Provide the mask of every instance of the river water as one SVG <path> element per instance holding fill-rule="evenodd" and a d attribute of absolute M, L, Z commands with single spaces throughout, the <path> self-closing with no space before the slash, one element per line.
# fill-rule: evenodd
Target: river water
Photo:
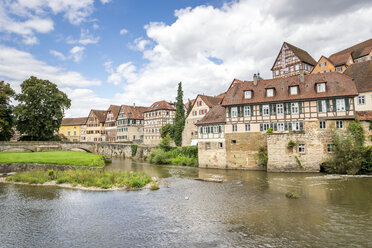
<path fill-rule="evenodd" d="M 221 170 L 149 165 L 133 162 L 129 160 L 115 160 L 106 170 L 125 170 L 142 171 L 161 179 L 161 188 L 157 191 L 144 190 L 138 191 L 90 192 L 52 187 L 43 187 L 0 184 L 0 247 L 199 247 L 372 247 L 372 177 L 362 176 L 356 177 L 309 174 L 270 173 L 254 171 Z M 194 180 L 196 178 L 208 178 L 217 176 L 224 178 L 226 182 L 220 183 L 206 182 Z M 302 196 L 298 199 L 289 199 L 284 196 L 287 191 L 297 192 Z"/>

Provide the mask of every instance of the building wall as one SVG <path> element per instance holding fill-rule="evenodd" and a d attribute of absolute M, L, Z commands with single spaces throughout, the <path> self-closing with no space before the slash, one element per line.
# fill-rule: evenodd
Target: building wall
<path fill-rule="evenodd" d="M 157 145 L 161 142 L 160 130 L 162 126 L 169 123 L 169 124 L 173 124 L 173 123 L 175 116 L 175 110 L 154 110 L 152 111 L 146 112 L 144 115 L 144 144 L 151 145 Z"/>
<path fill-rule="evenodd" d="M 365 96 L 365 104 L 358 104 L 358 96 L 354 98 L 355 103 L 355 107 L 356 111 L 371 111 L 372 109 L 372 91 L 368 91 L 370 92 L 363 92 L 359 93 L 359 96 Z"/>
<path fill-rule="evenodd" d="M 210 109 L 201 98 L 202 97 L 198 96 L 192 109 L 185 121 L 185 126 L 182 135 L 182 146 L 190 146 L 192 141 L 198 139 L 198 130 L 195 124 L 197 121 L 201 120 Z M 198 104 L 198 102 L 201 102 L 201 105 Z"/>
<path fill-rule="evenodd" d="M 85 142 L 87 141 L 86 136 L 86 125 L 82 125 L 81 127 L 80 136 L 80 142 Z"/>
<path fill-rule="evenodd" d="M 331 72 L 335 71 L 335 67 L 330 61 L 323 57 L 321 57 L 317 64 L 314 68 L 312 72 L 312 74 L 325 72 L 327 71 L 331 71 Z M 325 61 L 326 65 L 322 67 L 320 67 L 320 64 L 324 63 Z"/>
<path fill-rule="evenodd" d="M 61 126 L 59 130 L 59 134 L 63 134 L 69 141 L 76 142 L 80 141 L 81 130 L 81 126 L 79 125 L 75 125 L 73 126 Z"/>
<path fill-rule="evenodd" d="M 117 142 L 133 141 L 135 140 L 144 142 L 143 141 L 143 134 L 144 136 L 143 129 L 143 125 L 141 124 L 132 124 L 128 125 L 122 125 L 118 126 L 117 131 Z M 137 120 L 138 122 L 140 121 L 138 120 Z"/>
<path fill-rule="evenodd" d="M 220 138 L 222 139 L 203 139 L 198 141 L 198 155 L 199 167 L 204 168 L 216 168 L 225 169 L 227 168 L 226 157 L 225 138 Z M 222 144 L 222 147 L 219 145 Z"/>
<path fill-rule="evenodd" d="M 92 113 L 91 113 L 88 118 L 87 123 L 86 134 L 86 138 L 87 142 L 94 142 L 101 141 L 105 141 L 106 137 L 105 132 L 105 128 L 104 123 L 100 123 L 98 118 Z M 93 132 L 95 133 L 88 133 L 90 132 L 94 131 Z"/>

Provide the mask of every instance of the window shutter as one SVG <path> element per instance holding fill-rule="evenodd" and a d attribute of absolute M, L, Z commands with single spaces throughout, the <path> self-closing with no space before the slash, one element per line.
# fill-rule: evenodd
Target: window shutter
<path fill-rule="evenodd" d="M 284 114 L 286 114 L 287 109 L 287 105 L 288 104 L 284 103 L 283 102 Z"/>
<path fill-rule="evenodd" d="M 242 106 L 239 106 L 237 107 L 238 111 L 238 116 L 241 117 L 242 117 L 242 113 L 243 115 L 242 110 Z"/>
<path fill-rule="evenodd" d="M 289 123 L 289 130 L 292 130 L 292 123 Z"/>
<path fill-rule="evenodd" d="M 286 122 L 284 125 L 284 129 L 287 130 L 288 130 L 288 124 Z"/>
<path fill-rule="evenodd" d="M 350 109 L 349 98 L 345 98 L 345 107 L 348 112 Z"/>
<path fill-rule="evenodd" d="M 327 100 L 326 101 L 327 112 L 331 111 L 330 110 L 330 102 L 331 101 Z"/>
<path fill-rule="evenodd" d="M 318 107 L 318 112 L 322 112 L 322 109 L 321 100 L 319 100 L 317 101 Z"/>
<path fill-rule="evenodd" d="M 287 114 L 291 114 L 291 103 L 288 103 Z"/>
<path fill-rule="evenodd" d="M 229 110 L 228 115 L 229 118 L 231 118 L 231 107 L 229 107 L 228 110 Z"/>
<path fill-rule="evenodd" d="M 272 107 L 273 115 L 276 115 L 276 104 L 272 104 L 273 106 Z"/>
<path fill-rule="evenodd" d="M 260 131 L 263 131 L 263 124 L 260 124 Z"/>
<path fill-rule="evenodd" d="M 254 113 L 253 112 L 253 105 L 250 106 L 251 111 L 250 112 L 250 113 L 252 117 Z"/>
<path fill-rule="evenodd" d="M 260 111 L 260 115 L 262 116 L 263 115 L 262 110 L 262 105 L 259 105 Z"/>
<path fill-rule="evenodd" d="M 274 123 L 274 131 L 277 131 L 277 123 Z"/>
<path fill-rule="evenodd" d="M 203 127 L 200 127 L 200 134 L 203 134 Z"/>
<path fill-rule="evenodd" d="M 219 129 L 219 133 L 223 132 L 222 131 L 222 127 L 220 126 L 217 128 Z"/>
<path fill-rule="evenodd" d="M 333 109 L 333 112 L 336 112 L 336 99 L 333 99 L 332 101 L 333 107 L 332 105 Z"/>
<path fill-rule="evenodd" d="M 303 130 L 303 122 L 300 122 L 300 130 Z"/>
<path fill-rule="evenodd" d="M 272 104 L 269 104 L 269 114 L 272 115 L 273 114 L 272 109 Z"/>
<path fill-rule="evenodd" d="M 298 103 L 299 107 L 299 114 L 303 113 L 302 112 L 302 102 L 300 102 Z"/>

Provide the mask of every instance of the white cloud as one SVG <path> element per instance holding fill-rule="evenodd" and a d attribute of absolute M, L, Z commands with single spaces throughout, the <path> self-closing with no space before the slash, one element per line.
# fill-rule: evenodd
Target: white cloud
<path fill-rule="evenodd" d="M 66 39 L 66 43 L 71 44 L 80 44 L 85 45 L 92 44 L 96 44 L 99 42 L 100 38 L 101 37 L 94 36 L 93 33 L 92 35 L 88 29 L 81 29 L 80 38 L 77 40 L 74 39 L 70 36 L 69 35 Z"/>
<path fill-rule="evenodd" d="M 128 33 L 128 30 L 123 28 L 123 29 L 120 30 L 120 35 L 123 35 Z"/>
<path fill-rule="evenodd" d="M 102 5 L 103 4 L 106 4 L 112 1 L 110 0 L 101 0 Z"/>
<path fill-rule="evenodd" d="M 185 99 L 194 97 L 199 93 L 215 95 L 226 90 L 233 78 L 240 78 L 246 80 L 251 80 L 253 74 L 259 71 L 264 78 L 271 78 L 271 67 L 283 42 L 286 41 L 306 50 L 317 60 L 322 54 L 326 55 L 361 41 L 371 38 L 372 9 L 371 2 L 352 8 L 348 12 L 340 14 L 337 11 L 328 15 L 320 15 L 310 20 L 306 18 L 296 18 L 287 20 L 285 16 L 274 13 L 272 6 L 282 6 L 290 0 L 271 0 L 259 3 L 252 0 L 242 0 L 229 3 L 220 8 L 215 8 L 211 6 L 199 6 L 195 8 L 188 8 L 175 11 L 176 21 L 170 24 L 152 22 L 145 26 L 147 37 L 135 39 L 132 49 L 141 50 L 143 57 L 148 62 L 138 68 L 131 61 L 124 61 L 114 68 L 111 63 L 107 82 L 123 85 L 124 92 L 120 96 L 128 102 L 140 101 L 144 104 L 149 104 L 156 100 L 164 99 L 173 100 L 176 94 L 177 83 L 182 81 L 185 93 Z"/>
<path fill-rule="evenodd" d="M 70 51 L 70 55 L 75 62 L 77 62 L 81 61 L 85 47 L 80 46 L 77 46 L 73 47 Z"/>
<path fill-rule="evenodd" d="M 60 59 L 61 60 L 65 60 L 67 59 L 66 56 L 65 56 L 61 53 L 55 50 L 50 50 L 50 54 L 51 54 L 56 57 Z"/>
<path fill-rule="evenodd" d="M 101 81 L 88 79 L 78 72 L 66 70 L 63 68 L 51 66 L 41 61 L 34 58 L 32 54 L 2 45 L 0 45 L 0 61 L 2 61 L 0 65 L 0 77 L 7 81 L 17 82 L 21 82 L 27 79 L 31 76 L 35 76 L 39 78 L 50 80 L 51 82 L 55 83 L 61 87 L 84 87 L 97 86 L 101 84 Z"/>

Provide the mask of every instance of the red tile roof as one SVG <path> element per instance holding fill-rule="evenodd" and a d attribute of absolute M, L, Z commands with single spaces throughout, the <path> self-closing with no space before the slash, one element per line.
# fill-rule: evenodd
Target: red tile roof
<path fill-rule="evenodd" d="M 156 110 L 176 110 L 175 108 L 175 104 L 173 103 L 168 102 L 164 100 L 160 101 L 159 101 L 152 104 L 145 112 L 148 112 Z"/>
<path fill-rule="evenodd" d="M 189 106 L 190 102 L 192 107 L 196 99 L 191 99 L 193 100 L 186 101 L 188 102 L 184 104 L 186 109 L 187 110 Z"/>
<path fill-rule="evenodd" d="M 316 61 L 315 60 L 309 53 L 304 50 L 297 47 L 286 42 L 284 42 L 301 61 L 314 66 L 316 65 Z"/>
<path fill-rule="evenodd" d="M 364 121 L 368 121 L 372 120 L 372 111 L 358 111 L 356 112 L 359 120 Z"/>
<path fill-rule="evenodd" d="M 210 110 L 201 120 L 196 123 L 196 125 L 213 124 L 221 123 L 225 123 L 226 113 L 225 114 L 225 109 L 223 106 L 219 105 L 214 105 Z"/>
<path fill-rule="evenodd" d="M 62 121 L 61 126 L 73 126 L 82 125 L 86 124 L 87 118 L 88 117 L 80 117 L 78 118 L 64 118 Z"/>
<path fill-rule="evenodd" d="M 363 42 L 359 43 L 355 45 L 333 54 L 329 57 L 332 61 L 334 60 L 338 63 L 333 63 L 337 66 L 346 64 L 347 60 L 347 59 L 351 53 L 353 59 L 357 59 L 358 58 L 369 54 L 372 50 L 372 39 L 370 39 Z"/>
<path fill-rule="evenodd" d="M 368 60 L 368 61 L 361 62 L 350 65 L 344 72 L 344 74 L 350 76 L 353 80 L 355 84 L 358 91 L 359 92 L 361 92 L 372 91 L 372 60 Z"/>
<path fill-rule="evenodd" d="M 211 107 L 220 103 L 222 99 L 222 97 L 216 97 L 204 95 L 198 95 L 205 103 L 208 107 Z"/>
<path fill-rule="evenodd" d="M 106 115 L 107 111 L 105 110 L 96 110 L 92 109 L 91 112 L 91 113 L 95 113 L 93 114 L 97 117 L 100 122 L 100 123 L 104 123 L 106 119 Z M 90 117 L 90 114 L 89 115 Z"/>
<path fill-rule="evenodd" d="M 126 116 L 126 118 L 137 119 L 144 119 L 144 112 L 149 108 L 140 106 L 136 106 L 130 105 L 132 106 L 126 105 L 121 105 L 121 108 L 124 112 Z"/>
<path fill-rule="evenodd" d="M 329 62 L 330 60 L 334 66 L 339 66 L 344 65 L 348 62 L 347 61 L 351 54 L 349 53 L 345 53 L 343 54 L 333 55 L 328 58 Z"/>
<path fill-rule="evenodd" d="M 321 98 L 355 96 L 358 94 L 355 85 L 350 77 L 336 72 L 330 72 L 328 73 L 304 75 L 305 80 L 303 84 L 300 81 L 299 76 L 295 76 L 284 78 L 279 78 L 264 80 L 259 80 L 257 85 L 255 86 L 252 81 L 246 81 L 243 83 L 236 84 L 228 90 L 222 104 L 224 106 L 231 105 L 248 104 L 269 102 L 286 101 L 301 100 L 319 98 Z M 316 93 L 316 84 L 326 82 L 326 92 L 322 93 Z M 299 95 L 289 95 L 289 87 L 299 85 Z M 244 91 L 248 90 L 253 90 L 253 97 L 250 99 L 244 99 Z M 273 88 L 275 89 L 273 97 L 266 97 L 266 88 Z"/>
<path fill-rule="evenodd" d="M 120 106 L 114 105 L 110 105 L 109 110 L 108 108 L 107 112 L 112 112 L 114 116 L 115 121 L 116 120 L 120 110 Z"/>

